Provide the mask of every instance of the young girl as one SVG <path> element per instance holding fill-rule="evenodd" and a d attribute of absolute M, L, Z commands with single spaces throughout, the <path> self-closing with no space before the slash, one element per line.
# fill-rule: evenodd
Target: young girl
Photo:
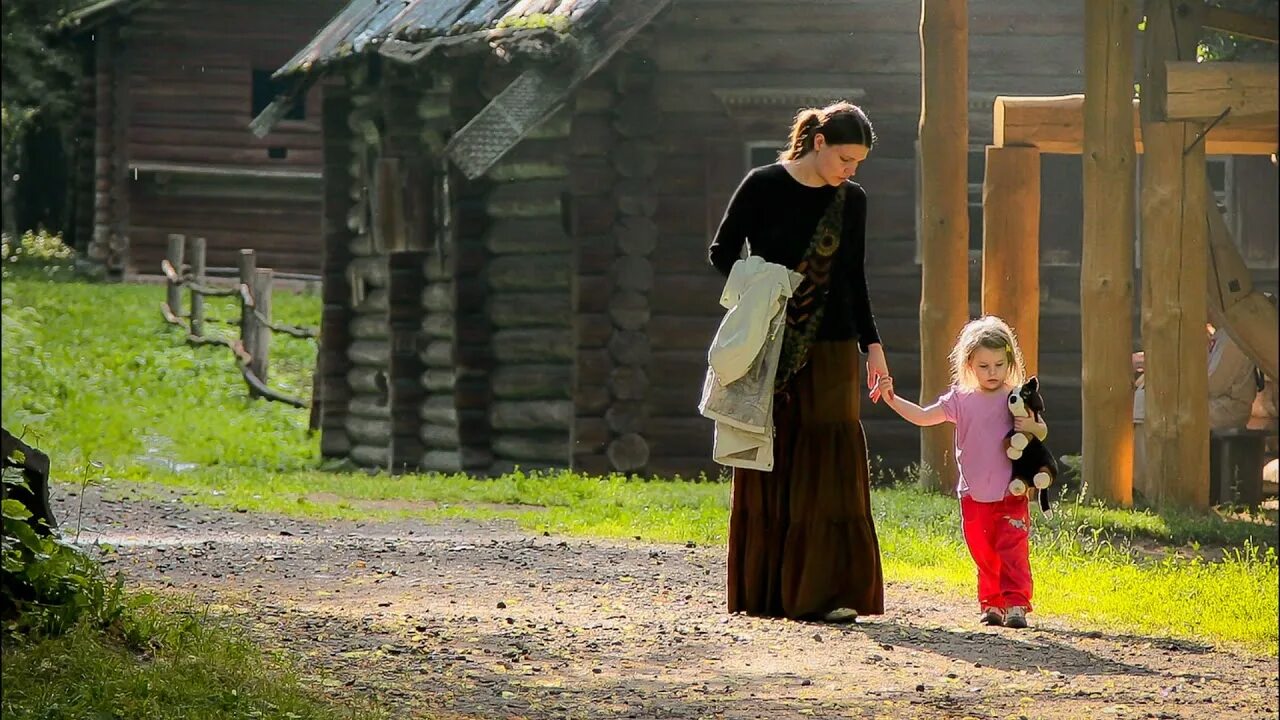
<path fill-rule="evenodd" d="M 1030 522 L 1028 497 L 1006 494 L 1013 469 L 1002 442 L 1010 428 L 1032 432 L 1043 438 L 1048 429 L 1032 418 L 1013 418 L 1008 409 L 1008 392 L 1025 381 L 1024 365 L 1013 331 L 1001 318 L 988 316 L 967 323 L 951 352 L 952 386 L 932 404 L 924 408 L 894 394 L 891 377 L 880 379 L 880 395 L 901 417 L 918 426 L 931 426 L 946 422 L 955 423 L 955 457 L 959 468 L 958 493 L 960 499 L 963 535 L 978 570 L 978 595 L 982 624 L 1025 628 L 1031 607 L 1032 587 L 1028 539 Z"/>

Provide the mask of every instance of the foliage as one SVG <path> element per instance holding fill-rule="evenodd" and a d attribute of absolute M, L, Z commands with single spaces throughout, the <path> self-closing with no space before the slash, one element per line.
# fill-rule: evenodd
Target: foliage
<path fill-rule="evenodd" d="M 3 109 L 3 152 L 8 155 L 28 125 L 40 115 L 56 123 L 69 118 L 75 109 L 74 87 L 80 72 L 78 62 L 73 50 L 53 37 L 51 32 L 68 10 L 82 3 L 78 0 L 5 0 L 2 11 L 4 30 L 0 44 L 4 62 L 0 63 L 1 98 Z"/>
<path fill-rule="evenodd" d="M 0 715 L 15 720 L 65 718 L 129 718 L 133 720 L 212 720 L 224 718 L 267 718 L 285 720 L 318 720 L 377 717 L 363 710 L 334 711 L 304 690 L 302 680 L 283 660 L 265 657 L 244 631 L 232 627 L 190 601 L 159 599 L 146 593 L 125 595 L 125 610 L 106 628 L 85 621 L 56 637 L 24 637 L 5 642 L 2 665 L 4 690 Z"/>
<path fill-rule="evenodd" d="M 98 564 L 76 547 L 64 541 L 56 534 L 38 534 L 31 513 L 20 501 L 10 496 L 14 488 L 28 488 L 25 479 L 16 469 L 6 468 L 3 475 L 6 496 L 3 502 L 3 552 L 0 567 L 0 617 L 6 639 L 30 634 L 59 635 L 84 619 L 98 626 L 106 626 L 117 619 L 122 610 L 121 581 L 109 582 Z"/>
<path fill-rule="evenodd" d="M 0 236 L 0 277 L 9 278 L 15 269 L 33 269 L 53 277 L 61 275 L 69 275 L 74 268 L 75 250 L 64 244 L 60 235 L 50 234 L 43 229 L 37 232 L 28 230 L 21 235 L 16 242 L 12 242 L 8 234 Z"/>
<path fill-rule="evenodd" d="M 1226 33 L 1215 31 L 1208 31 L 1198 44 L 1196 57 L 1201 61 L 1250 61 L 1259 62 L 1266 61 L 1275 62 L 1279 56 L 1276 45 L 1263 41 L 1240 37 Z M 1260 17 L 1276 20 L 1278 4 L 1274 0 L 1210 0 L 1208 4 Z"/>
<path fill-rule="evenodd" d="M 111 476 L 120 477 L 125 469 L 182 468 L 195 465 L 292 468 L 314 465 L 318 439 L 307 435 L 308 411 L 251 398 L 229 350 L 219 346 L 191 347 L 184 342 L 181 331 L 165 323 L 158 310 L 165 288 L 157 285 L 98 285 L 76 280 L 54 283 L 19 276 L 3 283 L 3 343 L 0 347 L 4 387 L 3 422 L 9 428 L 26 428 L 63 467 L 78 467 L 93 459 L 105 463 Z M 286 394 L 309 398 L 316 355 L 315 341 L 273 334 L 268 384 Z M 288 324 L 319 326 L 320 298 L 278 291 L 273 296 L 273 317 Z M 207 333 L 235 335 L 239 312 L 237 298 L 206 298 Z"/>
<path fill-rule="evenodd" d="M 552 13 L 532 13 L 524 16 L 505 17 L 496 25 L 497 29 L 520 29 L 524 30 L 549 29 L 559 33 L 566 33 L 570 27 L 570 21 L 568 15 Z"/>

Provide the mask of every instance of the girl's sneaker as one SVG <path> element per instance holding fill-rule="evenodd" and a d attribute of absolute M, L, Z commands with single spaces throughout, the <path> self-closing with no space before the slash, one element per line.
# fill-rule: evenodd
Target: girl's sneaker
<path fill-rule="evenodd" d="M 1005 621 L 1005 626 L 1019 629 L 1028 627 L 1026 608 L 1021 606 L 1013 606 L 1008 609 L 1007 615 Z"/>
<path fill-rule="evenodd" d="M 989 626 L 1003 626 L 1006 621 L 1005 611 L 996 607 L 986 607 L 983 611 L 980 617 L 980 623 Z"/>

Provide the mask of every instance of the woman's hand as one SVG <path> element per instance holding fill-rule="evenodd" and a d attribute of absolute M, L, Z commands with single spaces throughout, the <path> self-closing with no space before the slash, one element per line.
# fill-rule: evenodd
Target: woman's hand
<path fill-rule="evenodd" d="M 882 378 L 889 378 L 889 373 L 882 345 L 877 343 L 868 346 L 867 359 L 867 383 L 870 398 L 873 403 L 878 402 L 882 395 L 887 398 L 892 398 L 892 383 L 890 379 L 889 389 L 886 394 L 881 385 Z"/>

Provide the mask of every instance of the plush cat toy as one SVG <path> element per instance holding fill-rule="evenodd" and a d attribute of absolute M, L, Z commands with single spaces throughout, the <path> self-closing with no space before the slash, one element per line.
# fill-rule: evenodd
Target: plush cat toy
<path fill-rule="evenodd" d="M 1043 513 L 1048 514 L 1050 498 L 1049 488 L 1056 479 L 1058 470 L 1052 454 L 1044 444 L 1041 438 L 1028 431 L 1021 432 L 1010 430 L 1005 439 L 1006 454 L 1013 462 L 1013 476 L 1008 489 L 1012 495 L 1024 495 L 1033 487 L 1038 491 L 1039 504 Z M 1040 421 L 1044 408 L 1037 377 L 1031 377 L 1026 383 L 1012 391 L 1008 397 L 1008 407 L 1014 417 L 1032 417 Z"/>

